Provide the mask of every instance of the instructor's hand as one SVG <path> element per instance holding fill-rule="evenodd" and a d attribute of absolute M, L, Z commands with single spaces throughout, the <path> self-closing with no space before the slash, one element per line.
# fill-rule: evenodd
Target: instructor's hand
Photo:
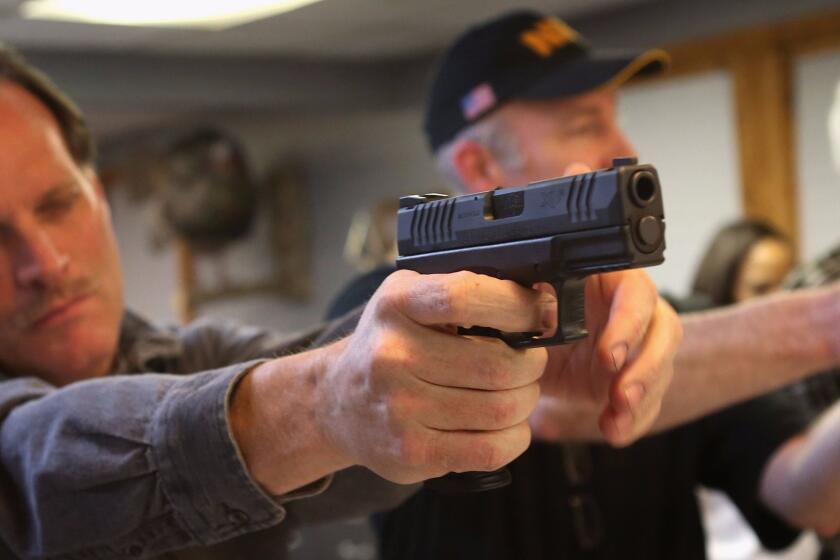
<path fill-rule="evenodd" d="M 532 423 L 539 437 L 550 439 L 574 432 L 572 427 L 558 425 L 559 422 L 587 422 L 585 410 L 593 411 L 603 436 L 613 445 L 626 445 L 633 442 L 650 429 L 659 412 L 663 398 L 672 378 L 674 358 L 682 335 L 681 323 L 673 309 L 658 296 L 654 285 L 647 274 L 639 269 L 591 276 L 587 280 L 585 290 L 586 324 L 590 335 L 574 345 L 550 347 L 548 368 L 541 381 L 543 394 L 548 397 L 532 419 Z"/>

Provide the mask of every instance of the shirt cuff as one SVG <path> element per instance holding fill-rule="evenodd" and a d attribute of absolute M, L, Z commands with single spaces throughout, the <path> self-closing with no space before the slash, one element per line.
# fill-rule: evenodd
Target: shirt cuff
<path fill-rule="evenodd" d="M 172 386 L 165 396 L 152 424 L 152 450 L 160 475 L 163 490 L 183 528 L 189 532 L 197 542 L 207 545 L 275 525 L 285 518 L 282 502 L 322 492 L 330 482 L 327 478 L 276 499 L 267 494 L 251 476 L 233 438 L 228 416 L 230 398 L 238 382 L 261 361 L 253 361 L 191 376 Z"/>
<path fill-rule="evenodd" d="M 322 478 L 312 482 L 300 488 L 279 496 L 274 497 L 279 503 L 284 504 L 296 500 L 316 496 L 321 494 L 327 490 L 331 485 L 334 477 L 333 473 Z"/>

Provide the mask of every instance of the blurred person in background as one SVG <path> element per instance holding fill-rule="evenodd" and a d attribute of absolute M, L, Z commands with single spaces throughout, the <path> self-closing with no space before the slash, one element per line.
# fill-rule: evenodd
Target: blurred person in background
<path fill-rule="evenodd" d="M 840 466 L 840 454 L 821 437 L 838 432 L 840 420 L 829 421 L 807 437 L 799 437 L 806 425 L 796 406 L 776 396 L 760 398 L 689 423 L 698 417 L 781 386 L 840 359 L 838 320 L 840 292 L 836 289 L 767 298 L 735 309 L 699 314 L 686 320 L 686 337 L 678 352 L 678 372 L 656 425 L 661 429 L 687 424 L 620 449 L 577 441 L 598 439 L 598 414 L 565 400 L 562 387 L 545 385 L 541 402 L 531 419 L 537 441 L 511 465 L 513 484 L 505 489 L 465 496 L 441 495 L 425 488 L 401 506 L 376 518 L 383 559 L 510 558 L 576 557 L 605 558 L 704 558 L 704 539 L 694 490 L 701 482 L 727 490 L 769 547 L 782 548 L 794 540 L 801 525 L 832 533 L 840 522 L 840 511 L 830 497 L 840 493 L 840 476 L 820 465 Z M 438 69 L 427 106 L 426 133 L 441 170 L 460 191 L 477 192 L 612 166 L 612 159 L 635 153 L 616 121 L 617 88 L 632 76 L 662 70 L 666 56 L 658 50 L 632 55 L 592 52 L 578 34 L 560 21 L 525 11 L 508 14 L 470 29 L 447 51 Z M 790 341 L 790 331 L 813 333 L 804 340 Z"/>
<path fill-rule="evenodd" d="M 693 294 L 708 298 L 709 305 L 715 307 L 737 303 L 778 290 L 795 264 L 791 241 L 779 230 L 761 221 L 742 219 L 726 225 L 719 230 L 708 246 L 701 260 L 692 283 Z"/>
<path fill-rule="evenodd" d="M 740 303 L 752 298 L 777 291 L 795 264 L 792 244 L 789 238 L 773 226 L 758 220 L 740 219 L 723 226 L 708 244 L 693 279 L 690 299 L 695 307 L 710 308 Z M 762 552 L 759 541 L 729 499 L 721 492 L 702 488 L 698 490 L 706 536 L 707 553 L 710 560 L 739 560 L 778 557 L 810 558 L 816 555 L 813 537 L 805 539 L 784 553 Z"/>

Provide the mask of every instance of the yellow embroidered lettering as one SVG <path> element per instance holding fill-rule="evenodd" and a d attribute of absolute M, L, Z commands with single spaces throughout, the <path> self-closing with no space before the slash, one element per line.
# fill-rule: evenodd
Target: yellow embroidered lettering
<path fill-rule="evenodd" d="M 544 58 L 548 57 L 557 49 L 562 47 L 577 38 L 577 33 L 572 29 L 559 20 L 552 18 L 548 18 L 538 22 L 533 29 L 523 32 L 520 36 L 520 41 L 538 55 Z"/>

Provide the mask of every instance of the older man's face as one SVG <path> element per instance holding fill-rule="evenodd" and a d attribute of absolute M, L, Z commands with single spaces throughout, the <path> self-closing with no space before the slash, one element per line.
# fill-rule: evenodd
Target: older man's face
<path fill-rule="evenodd" d="M 524 166 L 517 170 L 506 170 L 508 176 L 504 184 L 513 185 L 562 176 L 572 164 L 582 164 L 592 169 L 611 167 L 613 158 L 635 155 L 635 149 L 626 138 L 617 121 L 616 92 L 612 89 L 605 89 L 571 98 L 542 101 L 516 101 L 509 103 L 499 110 L 499 115 L 504 121 L 506 127 L 516 138 L 523 157 Z"/>
<path fill-rule="evenodd" d="M 120 266 L 108 208 L 101 186 L 92 170 L 80 168 L 69 154 L 57 124 L 46 108 L 24 89 L 12 83 L 0 81 L 0 371 L 12 375 L 36 375 L 58 385 L 108 373 L 114 358 L 123 306 Z"/>

